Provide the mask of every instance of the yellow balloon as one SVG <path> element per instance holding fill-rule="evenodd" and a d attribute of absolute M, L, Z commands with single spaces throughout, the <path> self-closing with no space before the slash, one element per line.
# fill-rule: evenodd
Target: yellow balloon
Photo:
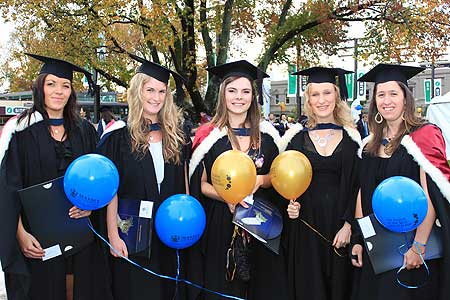
<path fill-rule="evenodd" d="M 295 200 L 306 191 L 310 184 L 312 179 L 312 167 L 310 162 L 304 154 L 298 151 L 290 150 L 282 153 L 273 160 L 270 171 L 271 182 L 276 191 L 288 200 Z"/>
<path fill-rule="evenodd" d="M 256 181 L 256 168 L 251 158 L 241 151 L 235 150 L 230 150 L 223 153 L 217 157 L 212 166 L 211 175 L 212 184 L 217 192 L 227 203 L 236 204 L 240 202 L 253 191 Z"/>

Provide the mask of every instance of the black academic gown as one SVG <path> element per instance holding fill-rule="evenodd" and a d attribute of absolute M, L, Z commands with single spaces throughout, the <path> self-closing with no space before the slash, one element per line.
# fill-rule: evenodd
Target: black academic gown
<path fill-rule="evenodd" d="M 397 283 L 396 277 L 397 269 L 375 275 L 366 250 L 363 254 L 363 267 L 355 270 L 353 300 L 384 300 L 388 299 L 403 300 L 417 299 L 424 300 L 440 300 L 449 299 L 450 291 L 450 214 L 448 201 L 444 197 L 433 180 L 427 174 L 427 184 L 430 197 L 443 230 L 444 257 L 439 259 L 427 260 L 430 273 L 426 285 L 417 289 L 409 289 L 402 287 Z M 364 217 L 372 213 L 372 194 L 380 182 L 392 176 L 404 176 L 412 179 L 420 184 L 420 167 L 404 146 L 400 145 L 390 158 L 374 157 L 367 153 L 363 153 L 362 162 L 361 183 L 362 209 Z M 424 283 L 424 266 L 419 269 L 401 271 L 401 280 L 411 285 Z"/>
<path fill-rule="evenodd" d="M 232 222 L 232 215 L 227 204 L 204 196 L 200 190 L 200 183 L 204 165 L 206 169 L 207 180 L 211 185 L 211 169 L 216 158 L 224 152 L 233 148 L 226 135 L 215 142 L 196 169 L 190 181 L 191 193 L 201 200 L 206 212 L 207 222 L 205 232 L 200 242 L 200 246 L 203 259 L 203 283 L 204 287 L 216 292 L 247 299 L 287 299 L 286 275 L 283 249 L 280 249 L 280 255 L 275 254 L 253 238 L 252 240 L 251 265 L 251 279 L 247 284 L 237 279 L 230 282 L 225 279 L 226 269 L 226 257 L 235 226 Z M 272 161 L 279 153 L 272 137 L 265 133 L 261 133 L 262 141 L 261 150 L 264 155 L 264 162 L 262 167 L 258 169 L 256 174 L 263 175 L 269 172 Z M 261 195 L 275 204 L 284 216 L 288 202 L 282 199 L 271 189 L 260 189 L 256 192 L 256 196 Z M 215 300 L 223 299 L 222 297 L 203 291 L 198 299 Z"/>
<path fill-rule="evenodd" d="M 185 177 L 183 164 L 176 165 L 171 163 L 164 163 L 164 178 L 159 192 L 152 158 L 149 150 L 141 160 L 131 151 L 131 137 L 126 126 L 111 133 L 102 143 L 98 151 L 112 160 L 119 171 L 120 181 L 118 193 L 118 199 L 129 199 L 154 201 L 153 212 L 153 218 L 161 203 L 170 196 L 177 194 L 185 194 Z M 178 291 L 176 293 L 176 282 L 171 280 L 159 278 L 144 271 L 120 258 L 111 257 L 111 264 L 114 296 L 115 300 L 127 300 L 148 299 L 161 300 L 174 299 L 181 300 L 185 299 L 185 287 L 183 283 L 179 283 Z M 151 253 L 149 259 L 145 254 L 129 255 L 130 259 L 147 268 L 159 274 L 175 277 L 177 269 L 177 259 L 175 250 L 168 247 L 161 242 L 153 229 L 151 244 Z M 184 267 L 183 251 L 180 251 L 181 259 L 181 277 L 184 277 Z M 106 238 L 106 227 L 101 231 Z M 177 298 L 173 297 L 177 293 Z"/>
<path fill-rule="evenodd" d="M 299 219 L 289 220 L 288 257 L 288 276 L 290 299 L 301 300 L 305 299 L 318 300 L 346 300 L 350 298 L 352 268 L 347 255 L 347 248 L 338 250 L 342 257 L 336 254 L 331 245 L 300 220 L 304 220 L 327 239 L 333 241 L 336 234 L 342 227 L 345 221 L 352 223 L 358 186 L 357 177 L 359 160 L 357 156 L 358 143 L 352 140 L 346 130 L 343 130 L 343 137 L 331 156 L 325 157 L 320 155 L 309 137 L 308 132 L 304 130 L 296 134 L 291 140 L 286 150 L 294 150 L 302 152 L 310 160 L 313 171 L 312 181 L 306 192 L 297 200 L 301 205 Z"/>
<path fill-rule="evenodd" d="M 22 131 L 17 131 L 12 137 L 9 144 L 9 148 L 2 162 L 0 173 L 1 183 L 0 193 L 2 197 L 0 211 L 2 222 L 0 237 L 2 241 L 0 249 L 3 269 L 5 273 L 8 299 L 52 299 L 56 300 L 65 299 L 66 295 L 66 260 L 62 255 L 44 262 L 39 260 L 25 258 L 19 248 L 16 238 L 17 223 L 19 214 L 21 214 L 24 225 L 28 231 L 27 217 L 21 210 L 21 206 L 17 190 L 53 179 L 59 176 L 58 171 L 55 144 L 44 121 L 40 121 L 31 125 Z M 111 299 L 110 289 L 106 266 L 106 260 L 96 241 L 71 257 L 74 279 L 74 299 Z M 83 119 L 80 124 L 72 130 L 68 137 L 71 147 L 73 159 L 84 154 L 94 152 L 97 139 L 97 135 L 93 126 Z"/>

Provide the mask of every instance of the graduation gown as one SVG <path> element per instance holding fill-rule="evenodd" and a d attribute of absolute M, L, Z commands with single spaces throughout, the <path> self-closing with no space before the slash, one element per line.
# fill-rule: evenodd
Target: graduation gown
<path fill-rule="evenodd" d="M 164 179 L 161 184 L 159 193 L 152 157 L 149 150 L 142 158 L 138 158 L 131 150 L 131 137 L 126 126 L 104 135 L 98 147 L 98 152 L 106 156 L 112 160 L 118 169 L 120 180 L 119 188 L 117 194 L 119 201 L 125 199 L 153 201 L 153 219 L 160 204 L 171 195 L 186 193 L 185 187 L 184 164 L 164 163 Z M 159 300 L 176 299 L 181 300 L 185 299 L 184 284 L 180 283 L 176 292 L 176 281 L 160 278 L 144 271 L 122 259 L 110 256 L 114 298 L 116 300 L 127 300 L 150 299 Z M 155 230 L 152 232 L 150 258 L 144 254 L 129 255 L 130 259 L 147 268 L 159 274 L 175 277 L 177 269 L 177 259 L 175 250 L 168 247 L 160 241 Z M 103 227 L 102 233 L 106 238 L 107 234 L 106 227 Z M 183 277 L 184 272 L 182 268 L 181 276 Z M 183 257 L 183 250 L 179 254 Z M 173 298 L 176 293 L 178 298 Z M 119 121 L 115 124 L 124 123 Z M 183 259 L 181 265 L 183 269 Z"/>
<path fill-rule="evenodd" d="M 198 145 L 197 145 L 198 135 L 194 141 L 194 147 L 198 146 L 193 153 L 190 165 L 190 183 L 191 193 L 201 200 L 206 212 L 207 222 L 206 228 L 200 243 L 203 260 L 202 266 L 203 270 L 203 285 L 208 289 L 225 294 L 248 299 L 287 299 L 285 262 L 282 248 L 279 256 L 269 250 L 258 241 L 252 238 L 251 267 L 251 279 L 247 284 L 236 278 L 230 282 L 225 279 L 226 269 L 226 255 L 231 242 L 234 228 L 232 221 L 232 216 L 226 203 L 209 198 L 202 194 L 200 188 L 201 176 L 203 172 L 203 165 L 206 169 L 207 181 L 211 184 L 211 171 L 213 163 L 218 156 L 232 147 L 226 133 L 226 129 L 210 128 L 206 138 Z M 268 174 L 272 162 L 279 152 L 275 142 L 278 140 L 278 134 L 271 124 L 263 121 L 260 125 L 261 137 L 261 152 L 264 156 L 263 166 L 257 169 L 257 174 L 261 175 Z M 256 196 L 262 194 L 279 208 L 280 212 L 285 215 L 288 202 L 282 199 L 271 189 L 260 189 L 256 192 Z M 224 298 L 204 291 L 198 299 L 216 300 Z M 200 127 L 197 133 L 205 132 L 205 127 Z"/>
<path fill-rule="evenodd" d="M 0 211 L 2 222 L 0 233 L 1 244 L 0 251 L 3 269 L 5 273 L 7 290 L 9 299 L 66 299 L 66 260 L 63 255 L 46 261 L 25 258 L 19 248 L 16 236 L 18 218 L 20 213 L 25 227 L 30 232 L 27 223 L 27 216 L 22 210 L 17 190 L 50 180 L 59 176 L 55 143 L 50 134 L 47 126 L 39 113 L 35 112 L 29 125 L 26 117 L 19 125 L 14 118 L 6 125 L 2 133 L 0 148 L 5 151 L 0 170 L 0 193 L 2 197 L 0 203 Z M 96 240 L 79 252 L 71 256 L 74 279 L 74 299 L 111 299 L 109 283 L 106 268 L 106 261 Z M 95 150 L 97 135 L 93 126 L 83 119 L 71 132 L 67 138 L 71 147 L 72 159 Z"/>
<path fill-rule="evenodd" d="M 308 131 L 302 129 L 302 125 L 298 124 L 285 134 L 288 141 L 287 150 L 294 150 L 299 151 L 306 155 L 311 163 L 313 176 L 311 184 L 302 196 L 297 199 L 301 206 L 299 218 L 289 220 L 288 255 L 288 278 L 290 299 L 303 300 L 301 299 L 324 300 L 330 299 L 345 300 L 350 298 L 352 268 L 347 255 L 347 248 L 339 249 L 340 257 L 335 253 L 332 246 L 300 220 L 305 221 L 332 242 L 336 234 L 342 227 L 346 221 L 352 224 L 358 187 L 357 181 L 358 167 L 359 160 L 356 156 L 360 141 L 359 134 L 355 129 L 347 128 L 343 131 L 343 137 L 331 155 L 324 157 L 319 154 L 309 136 Z"/>
<path fill-rule="evenodd" d="M 392 176 L 404 176 L 412 179 L 420 184 L 420 167 L 426 172 L 428 192 L 436 212 L 436 217 L 442 226 L 443 233 L 444 257 L 426 261 L 430 271 L 430 275 L 425 286 L 415 289 L 408 289 L 399 285 L 396 280 L 397 269 L 375 275 L 366 250 L 363 254 L 363 267 L 355 271 L 354 291 L 351 299 L 380 299 L 419 299 L 423 300 L 428 299 L 440 300 L 448 299 L 450 294 L 450 222 L 449 218 L 450 182 L 450 168 L 445 163 L 445 146 L 440 129 L 433 125 L 425 125 L 408 135 L 404 136 L 399 147 L 390 158 L 375 157 L 367 153 L 362 152 L 362 167 L 365 171 L 361 173 L 361 200 L 363 215 L 366 216 L 372 213 L 372 196 L 373 192 L 381 181 Z M 424 266 L 419 269 L 401 271 L 401 280 L 411 285 L 423 283 L 425 275 Z"/>

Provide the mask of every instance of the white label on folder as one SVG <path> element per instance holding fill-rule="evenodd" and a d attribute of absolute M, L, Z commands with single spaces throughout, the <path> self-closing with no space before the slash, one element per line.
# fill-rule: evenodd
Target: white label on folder
<path fill-rule="evenodd" d="M 243 201 L 251 205 L 255 204 L 254 203 L 253 194 L 251 194 L 249 195 L 243 199 Z"/>
<path fill-rule="evenodd" d="M 369 216 L 359 219 L 358 220 L 364 238 L 369 238 L 375 235 L 376 235 L 376 233 L 373 226 Z"/>
<path fill-rule="evenodd" d="M 153 204 L 153 202 L 151 201 L 141 201 L 140 206 L 139 217 L 144 218 L 152 218 Z"/>
<path fill-rule="evenodd" d="M 61 249 L 59 245 L 55 245 L 48 248 L 44 249 L 45 254 L 44 255 L 42 258 L 43 261 L 45 261 L 52 258 L 62 255 Z"/>

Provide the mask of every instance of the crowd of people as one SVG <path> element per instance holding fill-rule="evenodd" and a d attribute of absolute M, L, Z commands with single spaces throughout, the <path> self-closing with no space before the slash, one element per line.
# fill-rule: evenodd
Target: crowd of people
<path fill-rule="evenodd" d="M 192 125 L 183 124 L 183 112 L 176 104 L 169 87 L 170 76 L 179 84 L 184 80 L 176 72 L 137 56 L 132 57 L 140 64 L 130 82 L 127 97 L 129 112 L 127 122 L 116 120 L 105 109 L 99 133 L 76 113 L 76 95 L 72 86 L 73 72 L 82 72 L 89 76 L 87 71 L 63 60 L 34 55 L 29 55 L 44 63 L 33 85 L 34 106 L 6 124 L 0 138 L 0 219 L 0 254 L 9 299 L 47 299 L 51 300 L 98 299 L 214 300 L 232 296 L 236 299 L 263 300 L 278 299 L 282 300 L 413 299 L 448 299 L 450 286 L 450 168 L 446 160 L 445 145 L 440 128 L 418 117 L 414 112 L 414 100 L 406 81 L 423 70 L 418 68 L 380 63 L 359 80 L 376 83 L 367 113 L 356 125 L 351 116 L 344 76 L 348 71 L 338 68 L 313 67 L 296 73 L 308 77 L 305 95 L 305 116 L 295 124 L 282 114 L 277 122 L 272 113 L 267 121 L 261 118 L 261 96 L 257 92 L 267 74 L 245 60 L 237 61 L 208 68 L 209 75 L 221 80 L 216 110 L 212 117 L 202 112 L 200 125 L 191 141 Z M 28 221 L 32 212 L 23 210 L 18 194 L 19 190 L 62 176 L 70 163 L 79 156 L 95 152 L 105 155 L 116 165 L 120 178 L 118 192 L 105 208 L 91 212 L 74 206 L 65 212 L 69 218 L 90 218 L 95 228 L 112 245 L 114 251 L 97 238 L 72 255 L 60 255 L 47 260 L 45 252 Z M 417 182 L 424 190 L 428 204 L 427 215 L 415 232 L 414 241 L 404 252 L 405 277 L 413 289 L 398 285 L 397 269 L 378 274 L 374 273 L 364 240 L 365 235 L 355 220 L 373 213 L 371 198 L 380 181 L 393 176 L 405 176 Z M 212 185 L 212 166 L 219 155 L 231 149 L 240 151 L 251 157 L 257 171 L 256 182 L 252 192 L 254 199 L 265 199 L 282 217 L 283 228 L 278 251 L 273 251 L 232 222 L 236 209 L 252 205 L 243 199 L 236 205 L 225 202 Z M 180 252 L 181 269 L 177 269 L 177 254 L 153 233 L 151 221 L 143 230 L 150 237 L 146 248 L 129 248 L 121 217 L 132 207 L 145 205 L 155 212 L 164 200 L 173 194 L 192 194 L 201 202 L 206 214 L 206 228 L 198 243 Z M 291 150 L 303 153 L 312 165 L 312 180 L 307 190 L 297 199 L 283 199 L 271 185 L 270 166 L 279 153 Z M 432 226 L 437 222 L 442 230 L 442 255 L 427 261 L 427 243 Z M 151 275 L 121 257 L 127 257 L 143 267 L 167 276 L 185 278 L 204 289 Z M 236 239 L 240 239 L 245 249 L 231 266 L 230 250 Z"/>

